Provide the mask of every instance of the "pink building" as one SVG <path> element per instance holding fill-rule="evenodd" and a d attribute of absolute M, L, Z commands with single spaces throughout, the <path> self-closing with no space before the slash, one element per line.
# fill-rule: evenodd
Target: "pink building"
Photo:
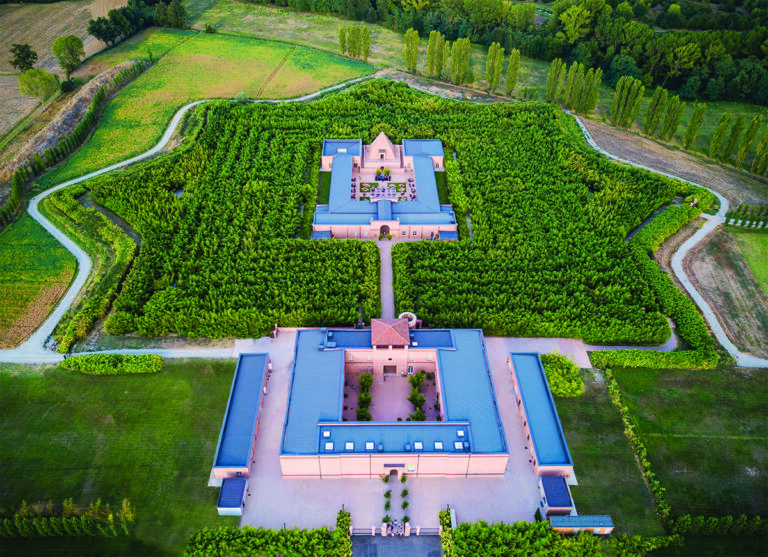
<path fill-rule="evenodd" d="M 403 145 L 395 145 L 381 132 L 370 145 L 363 145 L 360 139 L 326 139 L 323 143 L 321 159 L 321 171 L 331 173 L 328 205 L 318 205 L 314 216 L 312 237 L 318 239 L 339 238 L 378 239 L 381 234 L 389 234 L 395 239 L 430 239 L 457 240 L 457 223 L 451 205 L 440 205 L 435 172 L 439 172 L 444 180 L 444 157 L 442 143 L 437 139 L 403 140 Z"/>
<path fill-rule="evenodd" d="M 466 477 L 490 477 L 504 475 L 508 457 L 503 427 L 500 420 L 482 332 L 478 330 L 410 330 L 406 319 L 373 320 L 370 330 L 333 329 L 300 330 L 297 337 L 293 372 L 280 452 L 280 460 L 283 476 L 295 478 L 369 478 L 386 474 L 395 475 Z M 423 370 L 434 375 L 440 411 L 438 421 L 342 421 L 342 413 L 345 377 L 364 372 L 372 373 L 377 384 Z M 374 397 L 374 405 L 388 403 Z"/>

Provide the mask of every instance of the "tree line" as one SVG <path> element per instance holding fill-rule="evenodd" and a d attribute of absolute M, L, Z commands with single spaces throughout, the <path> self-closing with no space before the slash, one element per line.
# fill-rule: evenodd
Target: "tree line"
<path fill-rule="evenodd" d="M 370 38 L 370 29 L 366 26 L 351 25 L 347 26 L 339 27 L 339 47 L 342 54 L 346 54 L 353 58 L 361 58 L 367 62 L 370 52 L 371 43 Z"/>
<path fill-rule="evenodd" d="M 123 499 L 119 509 L 113 511 L 108 503 L 104 504 L 100 499 L 83 508 L 69 498 L 64 500 L 60 506 L 55 505 L 52 500 L 45 503 L 28 504 L 24 500 L 19 508 L 11 512 L 0 510 L 0 537 L 10 538 L 86 536 L 117 536 L 119 528 L 126 536 L 130 533 L 129 528 L 135 521 L 135 510 L 127 499 Z"/>

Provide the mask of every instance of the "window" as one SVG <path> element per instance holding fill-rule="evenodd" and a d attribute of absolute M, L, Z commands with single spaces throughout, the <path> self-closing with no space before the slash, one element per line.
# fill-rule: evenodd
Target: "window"
<path fill-rule="evenodd" d="M 417 231 L 413 231 L 413 236 L 417 236 Z"/>
<path fill-rule="evenodd" d="M 366 442 L 365 445 L 366 450 L 369 451 L 373 451 L 374 449 L 374 443 L 372 442 Z"/>
<path fill-rule="evenodd" d="M 356 229 L 353 233 L 353 236 L 356 237 L 358 236 L 358 232 Z"/>
<path fill-rule="evenodd" d="M 366 237 L 368 236 L 368 230 L 364 230 L 363 232 L 363 236 L 367 236 Z"/>
<path fill-rule="evenodd" d="M 348 355 L 348 360 L 351 361 L 355 360 L 354 359 L 354 356 L 351 354 Z"/>
<path fill-rule="evenodd" d="M 436 441 L 434 444 L 435 450 L 443 450 L 443 443 L 440 441 Z"/>
<path fill-rule="evenodd" d="M 464 437 L 465 433 L 463 429 L 459 429 L 457 432 L 457 436 L 460 437 Z"/>
<path fill-rule="evenodd" d="M 348 451 L 353 451 L 354 449 L 354 442 L 346 442 L 345 445 L 345 449 Z"/>
<path fill-rule="evenodd" d="M 403 236 L 406 236 L 407 235 L 407 231 L 403 230 L 402 233 Z"/>
<path fill-rule="evenodd" d="M 368 355 L 367 357 L 367 361 L 372 361 L 372 355 Z"/>
<path fill-rule="evenodd" d="M 415 356 L 413 355 L 409 355 L 409 357 L 410 361 L 414 361 L 415 360 Z"/>
<path fill-rule="evenodd" d="M 431 361 L 432 357 L 431 354 L 428 354 L 427 357 L 427 361 Z"/>
<path fill-rule="evenodd" d="M 326 442 L 325 445 L 325 450 L 328 451 L 333 451 L 334 445 L 334 443 L 332 442 Z"/>
<path fill-rule="evenodd" d="M 421 441 L 418 441 L 414 442 L 414 450 L 423 450 L 423 444 Z"/>
<path fill-rule="evenodd" d="M 323 433 L 323 437 L 325 438 L 329 438 L 331 433 L 330 430 L 324 430 Z"/>
<path fill-rule="evenodd" d="M 454 442 L 454 449 L 458 451 L 462 451 L 463 449 L 463 445 L 461 441 L 458 441 Z"/>

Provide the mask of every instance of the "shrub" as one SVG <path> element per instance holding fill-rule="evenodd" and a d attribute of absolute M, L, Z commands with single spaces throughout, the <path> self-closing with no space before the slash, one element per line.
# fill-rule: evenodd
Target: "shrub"
<path fill-rule="evenodd" d="M 162 356 L 151 354 L 128 355 L 120 354 L 91 354 L 89 355 L 77 355 L 69 357 L 62 363 L 62 367 L 85 374 L 102 375 L 112 375 L 156 373 L 162 369 L 164 362 Z"/>
<path fill-rule="evenodd" d="M 205 25 L 204 32 L 207 33 L 212 34 L 216 32 L 216 29 L 210 24 L 206 23 Z"/>
<path fill-rule="evenodd" d="M 364 391 L 368 391 L 374 382 L 374 378 L 373 374 L 369 373 L 363 373 L 360 377 L 360 388 L 361 392 Z"/>
<path fill-rule="evenodd" d="M 391 488 L 384 493 L 384 497 L 386 498 L 390 498 L 391 496 Z"/>
<path fill-rule="evenodd" d="M 76 89 L 76 85 L 74 81 L 70 79 L 71 80 L 65 80 L 60 83 L 59 88 L 60 89 L 62 93 L 67 93 L 75 90 Z"/>
<path fill-rule="evenodd" d="M 382 523 L 385 523 L 392 522 L 392 518 L 387 514 L 382 519 Z"/>
<path fill-rule="evenodd" d="M 243 104 L 247 102 L 248 102 L 249 98 L 245 92 L 241 91 L 233 98 L 236 103 Z"/>
<path fill-rule="evenodd" d="M 402 509 L 405 510 L 409 506 L 409 502 L 406 500 L 404 500 L 401 505 Z"/>
<path fill-rule="evenodd" d="M 357 421 L 372 421 L 372 416 L 368 408 L 358 408 L 356 411 L 356 417 Z"/>
<path fill-rule="evenodd" d="M 407 488 L 404 488 L 401 492 L 401 497 L 406 498 L 409 492 Z"/>
<path fill-rule="evenodd" d="M 358 408 L 367 408 L 371 405 L 372 401 L 372 396 L 370 392 L 360 392 L 358 396 Z"/>
<path fill-rule="evenodd" d="M 542 354 L 541 358 L 552 395 L 558 397 L 576 397 L 582 395 L 584 391 L 584 385 L 583 381 L 579 375 L 579 368 L 570 360 L 566 357 L 558 354 Z"/>
<path fill-rule="evenodd" d="M 402 519 L 403 524 L 404 523 L 408 523 L 410 522 L 410 518 L 409 515 L 405 514 Z"/>
<path fill-rule="evenodd" d="M 404 484 L 407 480 L 407 476 L 404 474 L 403 474 L 400 481 Z"/>
<path fill-rule="evenodd" d="M 390 477 L 388 474 L 386 475 L 381 476 L 381 478 L 384 483 L 388 483 L 390 478 Z"/>
<path fill-rule="evenodd" d="M 384 510 L 388 512 L 391 508 L 391 502 L 388 498 L 385 502 L 384 506 Z"/>

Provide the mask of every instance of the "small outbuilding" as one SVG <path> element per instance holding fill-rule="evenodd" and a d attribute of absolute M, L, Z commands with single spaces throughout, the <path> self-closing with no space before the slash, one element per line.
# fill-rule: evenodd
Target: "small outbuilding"
<path fill-rule="evenodd" d="M 557 532 L 563 534 L 576 534 L 583 531 L 590 532 L 596 535 L 608 535 L 612 533 L 614 527 L 610 516 L 606 515 L 577 515 L 567 516 L 549 516 L 550 526 Z"/>
<path fill-rule="evenodd" d="M 567 515 L 571 513 L 573 509 L 572 498 L 564 477 L 556 476 L 545 476 L 539 478 L 538 483 L 540 492 L 542 496 L 541 503 L 545 516 L 558 515 Z"/>
<path fill-rule="evenodd" d="M 237 477 L 233 478 L 227 478 L 223 480 L 217 505 L 218 514 L 222 516 L 242 516 L 244 505 L 244 499 L 247 492 L 247 478 L 243 477 Z"/>

